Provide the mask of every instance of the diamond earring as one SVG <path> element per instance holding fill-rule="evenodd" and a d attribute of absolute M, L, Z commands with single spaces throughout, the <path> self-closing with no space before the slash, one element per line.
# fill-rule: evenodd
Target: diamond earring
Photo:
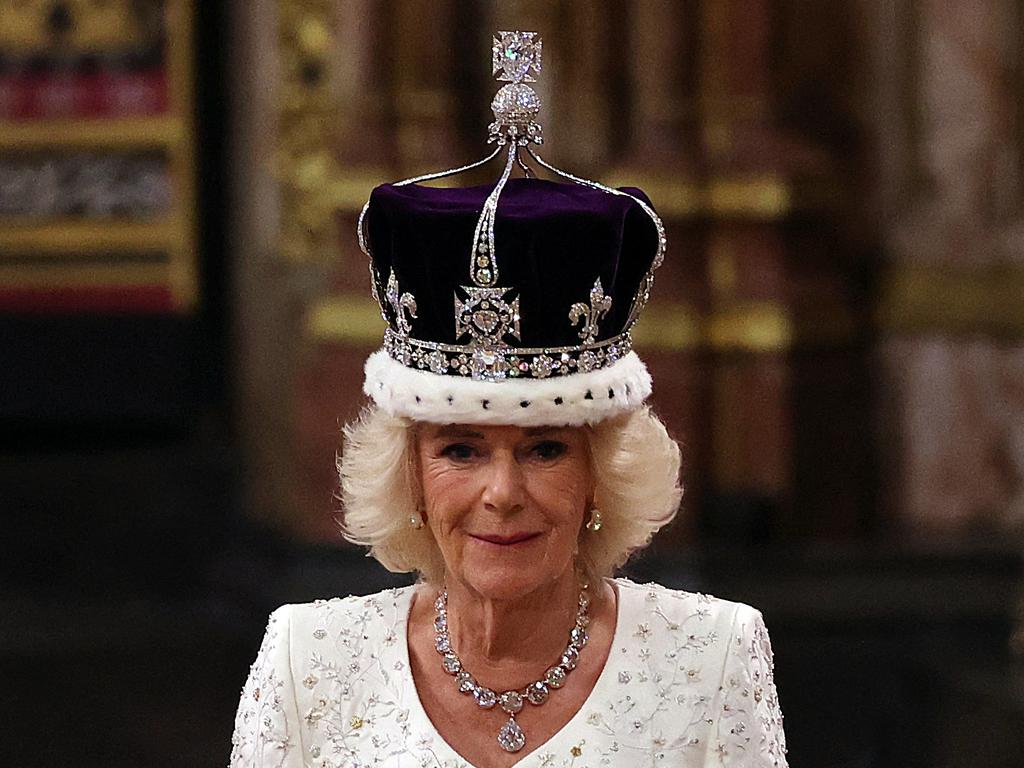
<path fill-rule="evenodd" d="M 592 509 L 590 518 L 585 527 L 589 530 L 595 532 L 599 531 L 601 529 L 602 523 L 601 513 L 597 508 Z"/>

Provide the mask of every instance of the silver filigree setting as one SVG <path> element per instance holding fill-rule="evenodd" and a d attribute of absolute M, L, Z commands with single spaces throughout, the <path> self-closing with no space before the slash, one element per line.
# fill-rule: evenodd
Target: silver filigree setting
<path fill-rule="evenodd" d="M 450 344 L 420 340 L 399 334 L 389 328 L 385 330 L 384 348 L 392 358 L 411 368 L 437 373 L 489 381 L 499 381 L 507 379 L 542 379 L 589 372 L 610 366 L 632 352 L 632 341 L 629 332 L 587 346 L 581 345 L 557 347 L 530 348 L 494 345 Z"/>
<path fill-rule="evenodd" d="M 499 197 L 511 175 L 516 153 L 510 149 L 503 173 L 495 187 L 485 201 L 482 212 L 474 229 L 474 239 L 470 254 L 470 278 L 477 286 L 491 287 L 496 285 L 498 278 L 498 267 L 496 255 L 494 227 Z"/>
<path fill-rule="evenodd" d="M 411 319 L 417 319 L 417 309 L 415 299 L 411 293 L 401 293 L 395 273 L 392 268 L 389 277 L 386 290 L 386 296 L 388 303 L 391 307 L 395 318 L 395 326 L 400 334 L 409 335 L 411 331 Z"/>
<path fill-rule="evenodd" d="M 492 74 L 496 74 L 498 80 L 508 83 L 500 89 L 490 104 L 496 120 L 489 126 L 489 141 L 501 144 L 511 141 L 514 146 L 523 146 L 529 143 L 541 144 L 543 140 L 541 125 L 535 121 L 541 108 L 541 100 L 535 91 L 525 83 L 536 82 L 531 72 L 539 74 L 542 68 L 542 42 L 534 32 L 502 31 L 493 38 L 492 53 Z"/>
<path fill-rule="evenodd" d="M 610 311 L 613 299 L 605 294 L 600 278 L 597 278 L 590 292 L 590 299 L 589 306 L 581 302 L 574 303 L 570 308 L 569 317 L 571 324 L 575 326 L 583 319 L 583 324 L 579 331 L 579 337 L 587 344 L 593 344 L 599 332 L 599 324 L 603 317 Z"/>
<path fill-rule="evenodd" d="M 456 339 L 461 340 L 469 335 L 471 347 L 500 347 L 507 346 L 506 337 L 516 341 L 520 340 L 520 325 L 519 300 L 517 296 L 512 296 L 513 290 L 501 287 L 487 288 L 459 286 L 464 295 L 462 299 L 456 293 L 454 301 L 455 309 Z"/>

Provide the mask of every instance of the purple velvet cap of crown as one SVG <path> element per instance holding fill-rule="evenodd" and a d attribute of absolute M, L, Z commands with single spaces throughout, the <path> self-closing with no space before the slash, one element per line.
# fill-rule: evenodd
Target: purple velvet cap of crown
<path fill-rule="evenodd" d="M 498 276 L 495 285 L 515 292 L 519 300 L 520 340 L 508 342 L 511 348 L 540 348 L 580 345 L 580 324 L 570 322 L 570 309 L 574 303 L 587 303 L 597 278 L 612 305 L 598 322 L 597 342 L 625 331 L 633 301 L 657 253 L 659 236 L 653 220 L 634 199 L 580 185 L 521 178 L 509 180 L 499 199 L 494 228 Z M 414 184 L 399 186 L 384 184 L 372 191 L 364 226 L 378 294 L 383 300 L 392 271 L 402 294 L 409 293 L 415 299 L 416 317 L 409 316 L 411 338 L 454 345 L 467 342 L 455 336 L 454 297 L 461 286 L 473 286 L 470 270 L 475 228 L 492 185 L 458 188 L 436 188 Z M 392 329 L 400 327 L 393 308 L 384 300 L 383 307 Z M 625 192 L 649 202 L 641 190 L 625 188 Z"/>

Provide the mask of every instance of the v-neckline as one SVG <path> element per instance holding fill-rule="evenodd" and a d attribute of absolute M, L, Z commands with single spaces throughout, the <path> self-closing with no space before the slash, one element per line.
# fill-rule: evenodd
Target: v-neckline
<path fill-rule="evenodd" d="M 522 768 L 527 760 L 544 748 L 557 743 L 566 733 L 575 732 L 579 723 L 598 695 L 608 686 L 613 675 L 612 667 L 618 645 L 622 637 L 625 620 L 622 602 L 622 591 L 615 579 L 605 579 L 615 594 L 616 619 L 612 639 L 605 662 L 590 692 L 579 708 L 567 722 L 549 738 L 518 759 L 510 768 Z M 411 687 L 411 699 L 410 714 L 419 720 L 428 733 L 441 743 L 454 759 L 462 762 L 468 768 L 478 768 L 450 745 L 440 734 L 424 708 L 413 675 L 409 647 L 409 620 L 414 597 L 417 590 L 417 585 L 408 589 L 404 614 L 405 626 L 400 634 L 402 639 L 399 648 L 401 659 L 408 673 Z"/>

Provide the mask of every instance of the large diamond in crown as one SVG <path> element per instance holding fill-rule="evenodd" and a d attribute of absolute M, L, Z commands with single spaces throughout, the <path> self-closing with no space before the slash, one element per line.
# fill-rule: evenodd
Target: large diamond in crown
<path fill-rule="evenodd" d="M 542 52 L 542 43 L 533 32 L 501 31 L 493 38 L 492 55 L 493 74 L 501 73 L 497 78 L 502 81 L 515 82 L 532 82 L 536 79 L 530 75 L 530 71 L 537 73 L 541 72 Z"/>
<path fill-rule="evenodd" d="M 512 289 L 497 287 L 488 288 L 460 286 L 465 298 L 460 298 L 457 292 L 454 299 L 455 307 L 456 337 L 460 341 L 468 335 L 473 346 L 501 347 L 506 346 L 505 337 L 510 337 L 516 341 L 520 340 L 520 327 L 519 298 L 511 296 Z"/>

